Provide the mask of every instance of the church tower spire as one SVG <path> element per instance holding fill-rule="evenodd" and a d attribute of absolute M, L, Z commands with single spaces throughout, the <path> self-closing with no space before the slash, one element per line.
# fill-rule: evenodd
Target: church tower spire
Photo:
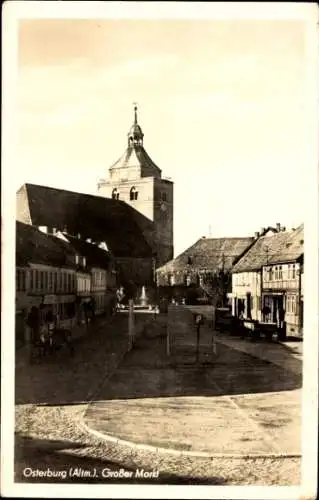
<path fill-rule="evenodd" d="M 131 148 L 135 148 L 139 146 L 143 146 L 143 139 L 144 135 L 142 130 L 138 123 L 137 116 L 137 103 L 134 103 L 134 122 L 128 133 L 128 146 Z"/>

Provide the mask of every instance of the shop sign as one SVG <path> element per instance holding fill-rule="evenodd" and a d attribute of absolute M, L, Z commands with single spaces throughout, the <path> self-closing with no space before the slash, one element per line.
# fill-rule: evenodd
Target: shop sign
<path fill-rule="evenodd" d="M 61 295 L 59 298 L 59 303 L 70 303 L 74 302 L 76 298 L 75 295 Z"/>
<path fill-rule="evenodd" d="M 45 295 L 44 297 L 43 304 L 55 304 L 57 303 L 57 299 L 56 295 Z"/>

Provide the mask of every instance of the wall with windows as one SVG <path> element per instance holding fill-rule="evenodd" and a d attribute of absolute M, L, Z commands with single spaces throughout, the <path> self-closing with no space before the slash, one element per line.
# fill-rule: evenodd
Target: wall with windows
<path fill-rule="evenodd" d="M 92 292 L 103 290 L 106 290 L 107 284 L 107 271 L 103 269 L 92 268 L 92 272 L 91 283 L 91 288 Z"/>
<path fill-rule="evenodd" d="M 244 318 L 261 321 L 261 272 L 243 272 L 241 273 L 236 273 L 232 274 L 232 314 L 237 317 L 242 310 Z"/>
<path fill-rule="evenodd" d="M 110 181 L 100 186 L 99 191 L 99 195 L 121 200 L 130 205 L 151 220 L 154 220 L 154 180 L 152 177 L 146 178 L 141 178 L 139 174 L 130 170 L 125 174 L 124 169 L 119 169 L 119 173 L 121 173 L 121 177 L 115 177 L 115 170 L 114 175 Z"/>
<path fill-rule="evenodd" d="M 91 291 L 91 275 L 88 273 L 81 273 L 77 272 L 76 276 L 77 286 L 77 295 L 89 295 Z"/>
<path fill-rule="evenodd" d="M 29 288 L 28 292 L 31 294 L 38 294 L 75 293 L 76 289 L 76 280 L 75 271 L 70 269 L 60 269 L 49 267 L 32 265 L 28 272 L 29 276 Z"/>
<path fill-rule="evenodd" d="M 299 289 L 300 269 L 300 263 L 290 263 L 288 264 L 279 264 L 268 266 L 263 267 L 263 288 L 272 289 Z"/>

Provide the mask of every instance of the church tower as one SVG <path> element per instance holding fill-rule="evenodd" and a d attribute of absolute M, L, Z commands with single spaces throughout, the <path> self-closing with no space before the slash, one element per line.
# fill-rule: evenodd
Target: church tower
<path fill-rule="evenodd" d="M 146 217 L 150 221 L 154 224 L 154 241 L 150 242 L 156 254 L 156 267 L 160 266 L 173 258 L 173 182 L 162 178 L 162 173 L 160 169 L 151 159 L 144 148 L 144 135 L 142 129 L 138 123 L 137 106 L 134 105 L 134 121 L 128 133 L 127 140 L 127 147 L 124 153 L 109 169 L 109 180 L 101 180 L 98 185 L 98 195 L 124 201 Z"/>

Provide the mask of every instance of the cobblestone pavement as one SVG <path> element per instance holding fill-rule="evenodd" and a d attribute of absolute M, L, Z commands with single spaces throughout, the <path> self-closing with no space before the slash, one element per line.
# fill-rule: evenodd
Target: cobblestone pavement
<path fill-rule="evenodd" d="M 122 479 L 114 477 L 123 469 L 134 475 L 129 482 L 157 482 L 167 484 L 255 484 L 263 485 L 267 484 L 286 485 L 298 484 L 300 476 L 300 458 L 255 458 L 242 460 L 237 458 L 204 458 L 185 456 L 166 456 L 149 451 L 135 450 L 99 439 L 85 432 L 78 422 L 86 407 L 84 403 L 86 395 L 94 393 L 97 400 L 98 386 L 103 391 L 107 367 L 116 366 L 110 360 L 114 359 L 114 343 L 125 345 L 126 337 L 120 335 L 122 318 L 116 317 L 113 326 L 109 328 L 107 336 L 103 330 L 94 333 L 90 339 L 81 340 L 75 357 L 68 367 L 60 360 L 40 368 L 42 383 L 38 376 L 22 373 L 17 377 L 16 410 L 16 462 L 15 473 L 16 481 L 33 482 L 63 481 L 68 482 L 118 482 Z M 96 470 L 96 477 L 92 478 L 85 477 L 35 478 L 25 478 L 23 471 L 27 468 L 44 470 L 62 471 L 77 468 L 92 471 Z M 139 365 L 134 364 L 139 351 L 143 351 L 143 340 L 123 360 L 131 362 L 131 371 L 127 372 L 128 380 L 133 377 L 132 372 L 138 373 Z M 146 331 L 145 340 L 153 342 L 153 337 L 164 336 L 156 328 L 161 329 L 160 323 L 155 321 Z M 159 471 L 159 477 L 154 479 L 135 478 L 135 471 L 140 468 L 149 471 Z M 159 363 L 158 354 L 154 351 L 148 359 L 149 364 Z M 103 469 L 112 469 L 116 475 L 111 478 L 103 477 Z M 148 375 L 145 370 L 140 373 L 140 378 Z M 59 374 L 58 367 L 63 371 L 63 375 Z M 52 390 L 52 379 L 56 384 Z M 121 370 L 126 368 L 122 363 Z M 29 382 L 25 382 L 26 375 Z M 51 376 L 51 385 L 48 380 Z"/>

